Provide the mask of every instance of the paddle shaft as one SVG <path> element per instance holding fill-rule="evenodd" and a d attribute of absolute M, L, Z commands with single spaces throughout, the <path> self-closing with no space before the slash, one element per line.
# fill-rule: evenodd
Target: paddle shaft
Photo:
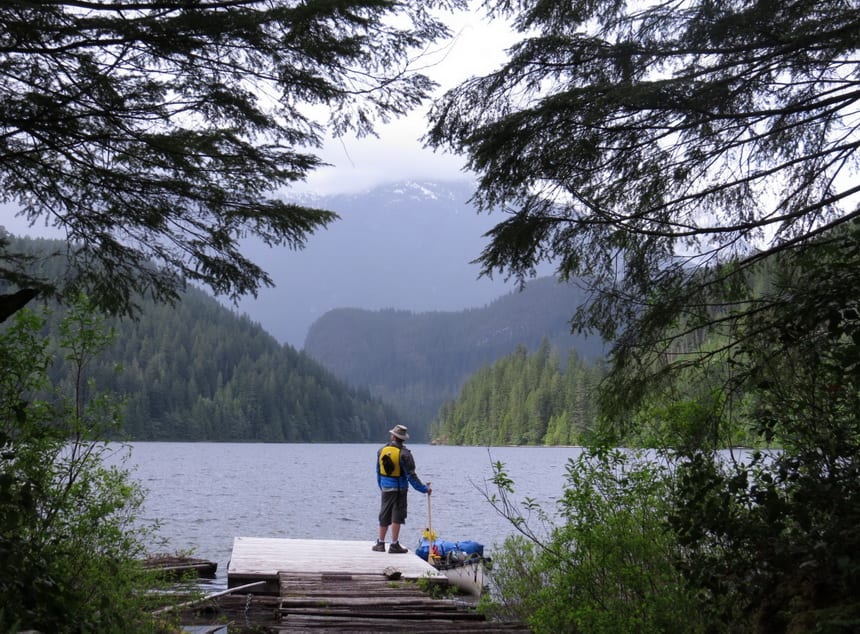
<path fill-rule="evenodd" d="M 432 523 L 431 500 L 431 494 L 427 494 L 428 518 L 428 533 L 432 536 Z M 428 488 L 430 485 L 430 481 L 427 484 Z"/>

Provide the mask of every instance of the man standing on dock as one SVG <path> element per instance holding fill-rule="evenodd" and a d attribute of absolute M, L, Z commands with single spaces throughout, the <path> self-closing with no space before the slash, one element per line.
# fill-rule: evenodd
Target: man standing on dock
<path fill-rule="evenodd" d="M 378 484 L 382 494 L 379 518 L 379 530 L 377 542 L 372 548 L 373 551 L 384 552 L 386 536 L 390 525 L 392 542 L 389 548 L 388 553 L 405 553 L 409 550 L 399 545 L 399 535 L 401 527 L 405 522 L 407 515 L 407 497 L 409 484 L 418 491 L 430 495 L 432 491 L 429 485 L 422 483 L 415 471 L 415 462 L 410 450 L 403 445 L 409 437 L 407 427 L 403 425 L 396 425 L 390 432 L 390 442 L 377 451 L 376 470 Z"/>

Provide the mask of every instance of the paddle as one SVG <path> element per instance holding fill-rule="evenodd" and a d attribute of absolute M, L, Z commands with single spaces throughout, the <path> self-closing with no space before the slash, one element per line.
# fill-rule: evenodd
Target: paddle
<path fill-rule="evenodd" d="M 428 559 L 432 564 L 434 559 L 436 560 L 440 559 L 437 548 L 434 543 L 437 537 L 436 533 L 432 528 L 432 520 L 431 499 L 432 495 L 428 493 L 427 497 L 428 517 L 428 525 L 423 534 L 424 539 L 428 541 L 429 549 Z M 430 482 L 428 482 L 426 486 L 430 487 Z"/>

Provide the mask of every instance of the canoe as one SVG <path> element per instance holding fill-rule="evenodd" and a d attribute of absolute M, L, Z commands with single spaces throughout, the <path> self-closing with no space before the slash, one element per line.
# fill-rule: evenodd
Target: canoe
<path fill-rule="evenodd" d="M 475 596 L 481 596 L 485 589 L 485 570 L 483 557 L 474 557 L 463 561 L 454 563 L 445 563 L 431 564 L 446 575 L 450 584 L 453 585 L 463 592 Z"/>
<path fill-rule="evenodd" d="M 489 561 L 483 557 L 483 545 L 474 541 L 468 541 L 452 542 L 440 539 L 428 539 L 424 537 L 419 542 L 416 554 L 446 575 L 448 582 L 464 592 L 478 597 L 483 593 L 485 586 L 485 562 Z"/>

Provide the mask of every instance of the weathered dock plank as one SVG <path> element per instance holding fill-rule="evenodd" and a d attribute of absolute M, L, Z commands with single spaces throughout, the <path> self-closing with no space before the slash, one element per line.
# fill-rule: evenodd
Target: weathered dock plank
<path fill-rule="evenodd" d="M 453 633 L 460 634 L 483 634 L 492 633 L 527 634 L 531 631 L 521 625 L 484 621 L 469 621 L 453 622 L 447 618 L 429 619 L 418 621 L 400 618 L 384 619 L 349 616 L 344 617 L 303 615 L 291 615 L 279 625 L 268 629 L 272 633 L 325 632 L 329 634 L 340 633 L 371 633 L 376 634 L 390 632 L 417 634 Z"/>
<path fill-rule="evenodd" d="M 475 621 L 453 625 L 448 619 L 426 620 L 420 622 L 398 619 L 381 620 L 372 618 L 299 615 L 291 616 L 279 626 L 271 628 L 269 632 L 289 632 L 294 634 L 298 632 L 326 632 L 330 634 L 337 632 L 356 634 L 361 632 L 372 633 L 396 632 L 413 634 L 454 633 L 460 634 L 485 634 L 494 632 L 526 633 L 530 631 L 519 626 L 514 628 L 501 624 Z"/>
<path fill-rule="evenodd" d="M 363 596 L 356 595 L 352 582 L 340 578 L 317 575 L 303 581 L 296 575 L 281 573 L 280 625 L 277 632 L 412 632 L 495 632 L 500 631 L 527 632 L 521 625 L 511 629 L 502 624 L 486 621 L 485 617 L 476 611 L 473 604 L 451 598 L 441 599 L 430 596 L 414 581 L 389 581 L 382 574 L 372 578 L 365 574 L 360 580 Z M 301 588 L 301 593 L 293 594 L 297 588 Z"/>
<path fill-rule="evenodd" d="M 175 579 L 191 576 L 214 579 L 217 571 L 217 563 L 211 561 L 177 555 L 170 555 L 162 554 L 148 556 L 142 563 L 145 569 L 158 572 L 168 579 Z"/>

